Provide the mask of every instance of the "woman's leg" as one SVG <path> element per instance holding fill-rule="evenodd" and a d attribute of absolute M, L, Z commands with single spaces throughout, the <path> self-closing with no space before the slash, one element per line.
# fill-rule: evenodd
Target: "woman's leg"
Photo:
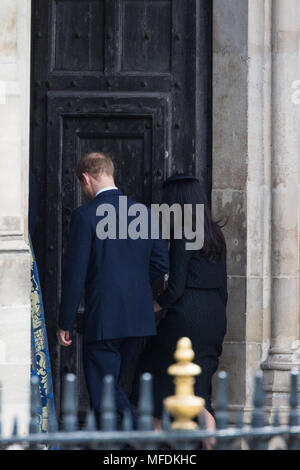
<path fill-rule="evenodd" d="M 205 408 L 204 408 L 200 415 L 200 420 L 204 415 L 205 425 L 206 429 L 209 431 L 214 431 L 216 428 L 216 423 L 214 418 L 212 414 Z M 216 444 L 216 439 L 214 438 L 207 438 L 209 439 L 205 439 L 203 443 L 205 451 L 206 450 L 213 450 L 213 449 Z"/>
<path fill-rule="evenodd" d="M 202 412 L 204 416 L 206 429 L 210 431 L 214 431 L 216 427 L 216 425 L 215 420 L 213 416 L 209 411 L 204 408 Z M 204 441 L 204 449 L 207 450 L 212 450 L 216 443 L 216 439 L 214 438 L 209 438 Z M 161 420 L 158 418 L 154 418 L 154 430 L 157 431 L 161 431 L 162 429 Z M 200 420 L 202 418 L 202 414 L 201 413 L 201 417 Z"/>
<path fill-rule="evenodd" d="M 154 430 L 156 431 L 160 431 L 162 430 L 161 421 L 159 418 L 154 418 Z"/>

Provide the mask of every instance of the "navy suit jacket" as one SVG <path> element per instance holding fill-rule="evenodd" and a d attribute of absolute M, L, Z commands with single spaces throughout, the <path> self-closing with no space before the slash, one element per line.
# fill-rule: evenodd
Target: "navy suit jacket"
<path fill-rule="evenodd" d="M 169 266 L 169 259 L 165 241 L 161 239 L 132 239 L 128 237 L 124 239 L 101 239 L 97 237 L 96 226 L 103 216 L 97 216 L 96 211 L 99 205 L 108 203 L 115 207 L 117 223 L 117 228 L 119 223 L 119 198 L 122 194 L 120 190 L 113 189 L 102 192 L 90 202 L 73 211 L 71 219 L 69 239 L 63 272 L 62 285 L 62 293 L 59 318 L 59 328 L 72 331 L 75 319 L 83 292 L 85 289 L 85 305 L 83 334 L 85 341 L 90 341 L 119 338 L 133 336 L 150 336 L 156 334 L 155 318 L 153 308 L 153 296 L 150 282 L 168 272 Z M 127 198 L 128 208 L 136 202 Z M 150 209 L 147 208 L 150 226 Z M 129 224 L 134 217 L 128 217 Z"/>

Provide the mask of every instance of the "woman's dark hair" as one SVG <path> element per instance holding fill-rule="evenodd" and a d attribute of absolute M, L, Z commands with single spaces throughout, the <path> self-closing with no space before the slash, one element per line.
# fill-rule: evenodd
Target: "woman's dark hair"
<path fill-rule="evenodd" d="M 170 206 L 175 203 L 179 204 L 183 207 L 186 204 L 192 204 L 193 210 L 193 230 L 195 230 L 195 208 L 196 204 L 204 204 L 204 244 L 200 252 L 208 261 L 219 261 L 226 252 L 226 243 L 221 229 L 226 223 L 220 225 L 221 220 L 215 221 L 212 219 L 211 210 L 209 206 L 205 191 L 197 178 L 189 179 L 182 174 L 181 177 L 167 180 L 163 190 L 163 202 Z M 171 239 L 172 237 L 172 222 L 171 224 Z"/>

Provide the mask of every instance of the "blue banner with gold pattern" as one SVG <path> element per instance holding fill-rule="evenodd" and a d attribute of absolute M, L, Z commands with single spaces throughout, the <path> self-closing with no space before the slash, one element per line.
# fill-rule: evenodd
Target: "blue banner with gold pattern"
<path fill-rule="evenodd" d="M 39 417 L 40 421 L 40 432 L 47 432 L 49 429 L 49 420 L 51 416 L 51 425 L 57 426 L 53 389 L 52 377 L 45 320 L 42 296 L 37 266 L 32 245 L 30 239 L 31 259 L 31 360 L 31 375 L 36 375 L 39 379 L 39 384 L 41 404 Z"/>

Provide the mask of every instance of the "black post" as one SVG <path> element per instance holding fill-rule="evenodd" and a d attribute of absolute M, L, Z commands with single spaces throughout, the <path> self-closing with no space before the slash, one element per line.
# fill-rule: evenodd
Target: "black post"
<path fill-rule="evenodd" d="M 254 407 L 252 415 L 252 420 L 251 424 L 253 428 L 264 428 L 265 424 L 265 418 L 263 406 L 264 406 L 264 400 L 265 396 L 263 388 L 263 373 L 260 369 L 256 374 L 255 379 L 255 388 L 253 404 Z M 262 436 L 260 437 L 256 437 L 250 438 L 250 448 L 253 450 L 266 450 L 267 448 L 268 436 L 264 437 Z"/>
<path fill-rule="evenodd" d="M 298 370 L 294 368 L 291 372 L 290 387 L 290 391 L 289 404 L 290 408 L 289 419 L 289 426 L 294 427 L 299 425 L 298 397 Z M 298 435 L 290 434 L 288 441 L 288 446 L 289 450 L 299 450 L 300 447 Z"/>
<path fill-rule="evenodd" d="M 101 406 L 101 431 L 112 431 L 116 430 L 117 424 L 116 406 L 115 399 L 115 385 L 114 378 L 111 374 L 104 377 L 103 384 L 103 388 Z M 113 445 L 108 445 L 110 446 L 105 448 L 112 450 L 117 449 L 117 447 Z"/>
<path fill-rule="evenodd" d="M 41 405 L 39 387 L 39 380 L 38 376 L 33 376 L 31 379 L 31 396 L 30 411 L 31 417 L 30 415 L 29 430 L 29 434 L 35 434 L 40 432 L 40 428 L 39 415 L 41 409 Z M 35 444 L 31 444 L 29 448 L 32 450 L 37 450 L 38 446 Z"/>
<path fill-rule="evenodd" d="M 62 405 L 62 425 L 63 431 L 72 432 L 77 430 L 77 380 L 75 375 L 71 373 L 67 373 L 64 378 L 63 388 Z M 72 448 L 71 443 L 63 446 L 64 449 L 68 449 Z"/>
<path fill-rule="evenodd" d="M 140 378 L 139 400 L 138 405 L 138 415 L 139 413 L 138 422 L 138 429 L 142 431 L 151 431 L 153 428 L 153 417 L 154 405 L 153 398 L 152 379 L 152 375 L 149 373 L 144 373 Z M 153 446 L 143 443 L 143 449 L 150 450 Z"/>
<path fill-rule="evenodd" d="M 89 432 L 90 431 L 95 431 L 97 428 L 96 424 L 96 420 L 94 412 L 91 409 L 87 414 L 85 420 L 84 430 Z M 95 443 L 93 441 L 89 443 L 88 443 L 86 447 L 89 449 L 96 450 L 97 448 L 97 443 Z"/>
<path fill-rule="evenodd" d="M 153 411 L 154 405 L 153 407 L 152 384 L 152 377 L 150 373 L 145 373 L 141 375 L 140 384 L 139 398 L 138 411 L 139 411 L 138 428 L 141 430 L 148 431 L 153 429 Z"/>
<path fill-rule="evenodd" d="M 116 429 L 116 417 L 115 394 L 114 379 L 112 375 L 108 375 L 104 377 L 103 384 L 103 388 L 101 408 L 101 429 L 104 431 L 112 431 Z"/>
<path fill-rule="evenodd" d="M 215 416 L 216 422 L 216 428 L 219 430 L 228 428 L 228 414 L 227 407 L 228 409 L 227 388 L 227 373 L 224 371 L 220 371 L 218 375 L 218 380 L 216 402 L 216 412 Z M 224 450 L 228 448 L 228 443 L 224 440 L 222 438 L 218 438 L 216 445 L 216 450 Z"/>
<path fill-rule="evenodd" d="M 132 431 L 133 429 L 133 425 L 132 418 L 131 414 L 129 410 L 125 410 L 122 422 L 122 430 L 126 432 L 127 431 Z"/>

